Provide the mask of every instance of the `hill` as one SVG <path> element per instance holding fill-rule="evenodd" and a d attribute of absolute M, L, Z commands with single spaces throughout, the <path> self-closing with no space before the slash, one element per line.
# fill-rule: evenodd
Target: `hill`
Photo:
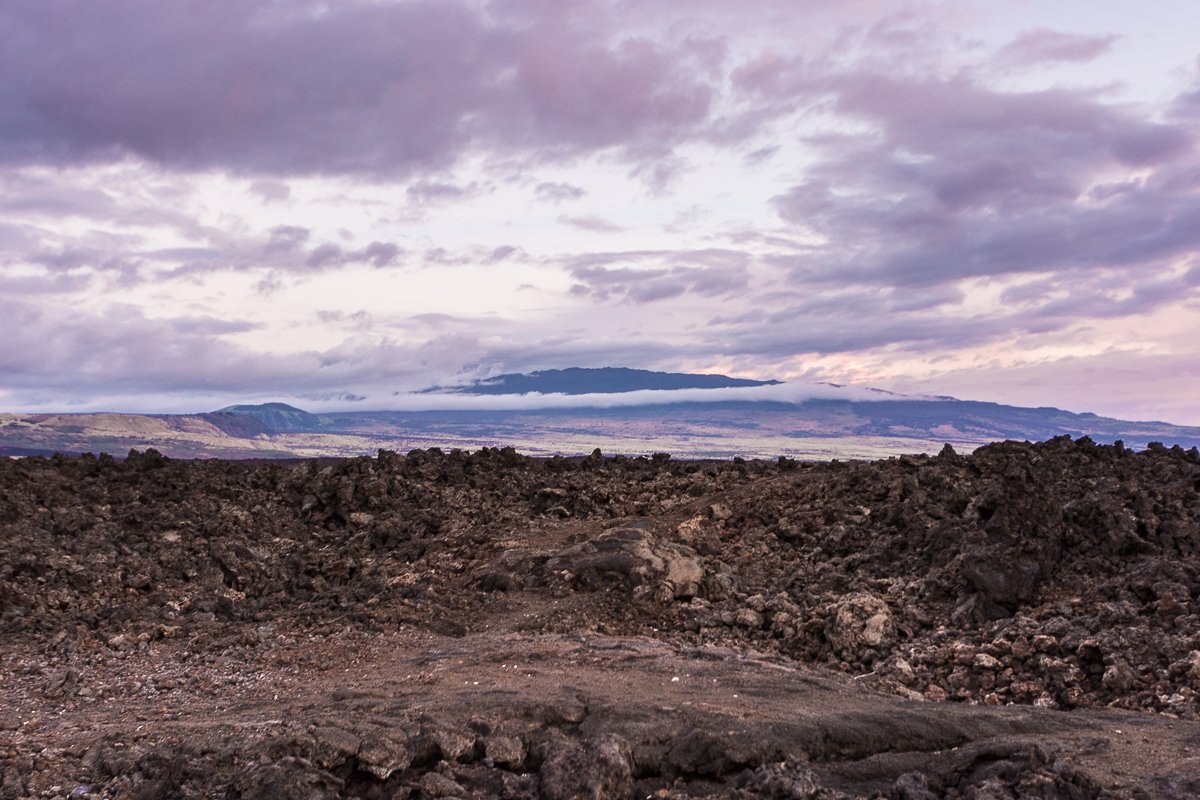
<path fill-rule="evenodd" d="M 232 405 L 213 412 L 217 415 L 227 415 L 253 418 L 261 422 L 263 426 L 271 432 L 306 431 L 318 430 L 321 426 L 320 418 L 303 410 L 287 404 L 278 402 L 273 402 L 255 405 Z"/>

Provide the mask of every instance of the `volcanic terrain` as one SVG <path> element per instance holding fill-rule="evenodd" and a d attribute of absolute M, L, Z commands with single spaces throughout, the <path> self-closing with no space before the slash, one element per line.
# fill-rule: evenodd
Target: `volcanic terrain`
<path fill-rule="evenodd" d="M 1040 444 L 994 443 L 967 455 L 905 456 L 876 462 L 682 461 L 670 458 L 526 458 L 507 448 L 299 461 L 185 461 L 146 451 L 118 460 L 106 456 L 0 459 L 0 798 L 467 798 L 836 798 L 1195 797 L 1200 791 L 1200 453 L 1156 445 L 1140 451 L 1063 437 Z"/>

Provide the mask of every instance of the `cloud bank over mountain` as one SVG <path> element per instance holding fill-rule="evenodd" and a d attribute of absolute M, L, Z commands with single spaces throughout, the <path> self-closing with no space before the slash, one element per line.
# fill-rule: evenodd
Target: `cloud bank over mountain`
<path fill-rule="evenodd" d="M 802 403 L 815 400 L 869 401 L 898 399 L 901 395 L 860 387 L 837 386 L 826 384 L 777 384 L 764 386 L 744 387 L 650 390 L 639 390 L 617 393 L 592 393 L 576 394 L 531 392 L 520 394 L 474 395 L 443 393 L 417 393 L 401 394 L 383 402 L 381 409 L 411 411 L 453 410 L 460 411 L 564 409 L 569 408 L 613 408 L 685 403 L 745 402 Z M 922 396 L 904 397 L 908 399 L 928 399 Z"/>

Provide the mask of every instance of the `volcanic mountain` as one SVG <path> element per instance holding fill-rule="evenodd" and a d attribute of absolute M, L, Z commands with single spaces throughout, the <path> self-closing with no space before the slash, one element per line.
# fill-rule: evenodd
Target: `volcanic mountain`
<path fill-rule="evenodd" d="M 0 415 L 0 454 L 17 455 L 94 452 L 124 453 L 133 448 L 153 447 L 170 456 L 252 458 L 348 456 L 431 447 L 468 450 L 509 444 L 530 455 L 584 455 L 599 447 L 605 453 L 634 455 L 661 452 L 691 458 L 776 457 L 822 460 L 833 458 L 873 459 L 914 452 L 934 453 L 947 443 L 964 450 L 1001 440 L 1038 441 L 1066 435 L 1142 449 L 1154 441 L 1188 448 L 1200 445 L 1200 429 L 1161 422 L 1135 422 L 1047 407 L 1031 408 L 942 397 L 905 396 L 873 389 L 607 367 L 596 369 L 574 368 L 499 375 L 460 386 L 439 387 L 388 397 L 385 410 L 312 412 L 280 402 L 232 405 L 215 412 L 179 415 L 89 414 Z"/>
<path fill-rule="evenodd" d="M 444 392 L 484 395 L 539 393 L 543 394 L 558 393 L 572 395 L 599 393 L 622 393 L 643 390 L 709 389 L 779 385 L 781 381 L 734 378 L 717 374 L 670 373 L 618 367 L 586 368 L 570 368 L 535 371 L 527 374 L 504 374 L 476 381 L 465 386 L 427 389 L 425 393 Z"/>

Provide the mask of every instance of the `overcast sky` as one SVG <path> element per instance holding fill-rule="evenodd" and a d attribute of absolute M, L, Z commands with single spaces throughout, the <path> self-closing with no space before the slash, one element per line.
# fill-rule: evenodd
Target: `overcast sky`
<path fill-rule="evenodd" d="M 535 368 L 608 365 L 842 383 L 1200 425 L 1200 3 L 1159 0 L 1120 4 L 1075 0 L 838 0 L 456 0 L 310 3 L 195 0 L 4 0 L 0 23 L 0 410 L 205 410 L 234 401 L 281 399 L 311 408 L 384 407 L 394 392 Z"/>

